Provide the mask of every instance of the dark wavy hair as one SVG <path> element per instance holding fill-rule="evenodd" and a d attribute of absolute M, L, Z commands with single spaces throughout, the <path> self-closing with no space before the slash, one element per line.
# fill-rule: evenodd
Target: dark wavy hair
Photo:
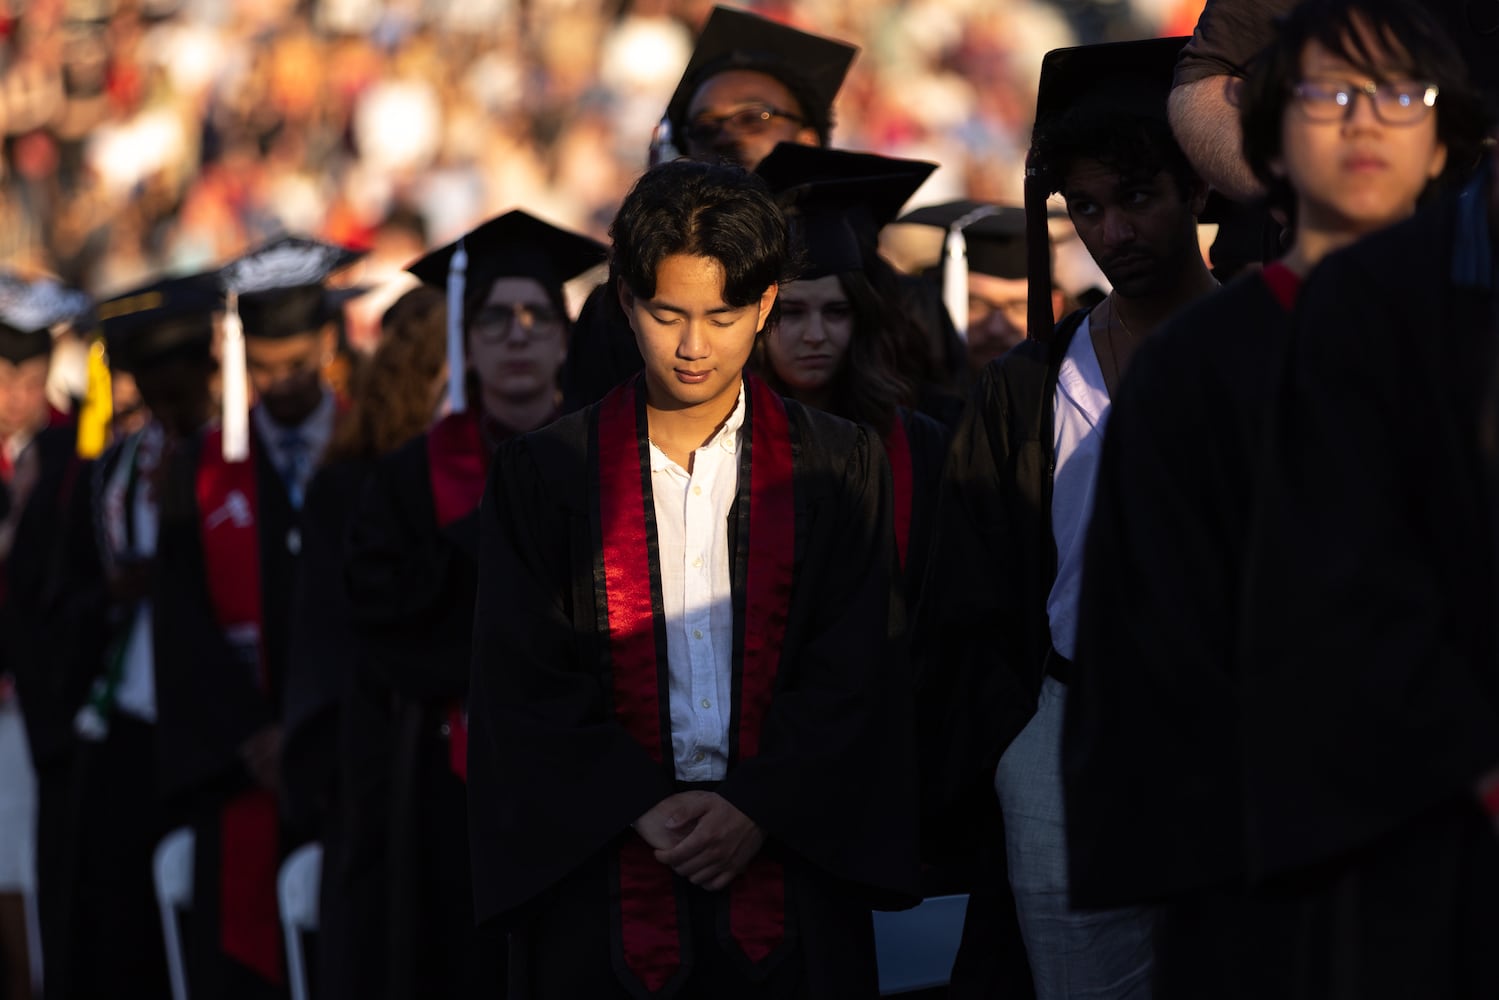
<path fill-rule="evenodd" d="M 1068 175 L 1078 160 L 1095 160 L 1126 178 L 1150 178 L 1164 170 L 1172 176 L 1183 199 L 1189 198 L 1194 188 L 1201 183 L 1197 173 L 1176 141 L 1166 120 L 1097 105 L 1086 105 L 1036 127 L 1032 135 L 1031 163 L 1038 171 L 1048 193 L 1061 192 Z"/>
<path fill-rule="evenodd" d="M 708 164 L 679 159 L 646 171 L 629 192 L 610 227 L 610 286 L 616 290 L 621 282 L 636 297 L 648 299 L 655 295 L 657 268 L 666 257 L 679 254 L 717 259 L 725 271 L 723 301 L 737 308 L 755 303 L 769 287 L 789 278 L 791 257 L 788 224 L 762 179 L 736 166 Z"/>
<path fill-rule="evenodd" d="M 1277 22 L 1275 38 L 1252 63 L 1241 94 L 1240 109 L 1244 157 L 1255 176 L 1267 188 L 1269 205 L 1287 212 L 1294 222 L 1295 194 L 1286 178 L 1274 176 L 1269 165 L 1282 153 L 1282 123 L 1302 74 L 1302 56 L 1307 45 L 1314 41 L 1378 81 L 1385 76 L 1392 61 L 1400 75 L 1437 85 L 1437 137 L 1447 148 L 1447 164 L 1439 183 L 1462 179 L 1476 166 L 1490 122 L 1482 97 L 1469 83 L 1462 53 L 1441 26 L 1425 9 L 1407 0 L 1305 0 Z M 1361 27 L 1379 41 L 1375 50 Z"/>
<path fill-rule="evenodd" d="M 901 372 L 901 351 L 898 339 L 900 316 L 881 296 L 862 271 L 849 271 L 837 274 L 838 281 L 850 305 L 852 316 L 851 336 L 841 364 L 831 381 L 829 413 L 872 427 L 881 437 L 889 432 L 899 406 L 912 404 L 915 393 L 913 385 Z M 794 397 L 795 393 L 775 371 L 766 343 L 773 330 L 768 326 L 756 343 L 754 358 L 757 370 L 778 393 Z"/>

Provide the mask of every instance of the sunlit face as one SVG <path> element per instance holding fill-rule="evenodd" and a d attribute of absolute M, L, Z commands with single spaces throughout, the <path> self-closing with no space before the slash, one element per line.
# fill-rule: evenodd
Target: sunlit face
<path fill-rule="evenodd" d="M 689 104 L 685 136 L 678 138 L 680 148 L 693 159 L 710 162 L 728 159 L 752 171 L 780 141 L 814 146 L 820 144 L 816 130 L 806 124 L 802 108 L 788 88 L 774 77 L 762 72 L 737 69 L 718 73 L 699 86 Z M 739 120 L 737 113 L 767 108 L 771 113 L 768 117 L 746 114 Z M 699 130 L 709 133 L 701 137 L 696 134 Z"/>
<path fill-rule="evenodd" d="M 1196 217 L 1206 200 L 1205 188 L 1184 197 L 1175 178 L 1164 169 L 1151 176 L 1130 177 L 1097 160 L 1078 159 L 1068 172 L 1061 190 L 1076 232 L 1103 273 L 1122 297 L 1133 298 L 1156 294 L 1172 286 L 1200 256 L 1197 241 Z"/>
<path fill-rule="evenodd" d="M 1423 190 L 1445 168 L 1447 149 L 1437 136 L 1438 109 L 1426 109 L 1416 121 L 1391 125 L 1380 118 L 1369 95 L 1359 91 L 1345 111 L 1332 120 L 1311 120 L 1300 98 L 1292 97 L 1282 119 L 1282 153 L 1269 166 L 1296 191 L 1298 227 L 1316 231 L 1360 234 L 1373 231 L 1412 214 Z M 1399 55 L 1372 44 L 1371 50 L 1380 54 L 1378 78 L 1356 68 L 1314 40 L 1302 50 L 1302 84 L 1330 94 L 1334 89 L 1393 83 L 1414 84 Z"/>
<path fill-rule="evenodd" d="M 486 398 L 522 403 L 555 393 L 558 373 L 566 357 L 565 318 L 557 309 L 538 280 L 527 277 L 503 277 L 495 281 L 482 306 L 470 320 L 467 339 L 470 366 L 477 376 Z"/>
<path fill-rule="evenodd" d="M 724 301 L 724 268 L 717 259 L 676 253 L 664 258 L 657 267 L 655 294 L 648 299 L 635 296 L 622 283 L 618 290 L 621 304 L 628 317 L 644 362 L 650 404 L 659 409 L 691 409 L 701 406 L 712 407 L 737 394 L 743 369 L 777 297 L 777 285 L 770 285 L 756 301 L 740 307 Z"/>
<path fill-rule="evenodd" d="M 0 357 L 0 437 L 7 437 L 19 432 L 33 432 L 47 425 L 49 412 L 45 391 L 50 361 L 49 356 L 43 355 L 15 363 Z"/>
<path fill-rule="evenodd" d="M 245 342 L 248 375 L 257 400 L 276 424 L 285 427 L 295 427 L 309 418 L 321 401 L 323 393 L 321 368 L 333 354 L 335 335 L 331 327 L 281 338 L 246 337 Z"/>
<path fill-rule="evenodd" d="M 766 350 L 770 364 L 779 378 L 793 394 L 819 391 L 827 387 L 843 367 L 853 332 L 853 309 L 836 274 L 787 283 L 780 292 L 780 321 L 767 337 Z"/>

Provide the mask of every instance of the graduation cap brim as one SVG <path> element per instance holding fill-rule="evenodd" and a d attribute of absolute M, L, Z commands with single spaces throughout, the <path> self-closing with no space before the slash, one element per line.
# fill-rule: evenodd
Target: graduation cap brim
<path fill-rule="evenodd" d="M 0 277 L 0 357 L 15 364 L 49 354 L 52 348 L 51 330 L 60 324 L 87 325 L 92 308 L 92 299 L 84 292 L 70 288 L 50 278 L 29 281 L 17 275 L 8 273 Z"/>
<path fill-rule="evenodd" d="M 1033 336 L 1048 334 L 1053 324 L 1049 301 L 1051 281 L 1050 248 L 1046 201 L 1052 191 L 1039 162 L 1035 138 L 1071 116 L 1091 115 L 1167 121 L 1167 102 L 1178 56 L 1188 40 L 1185 35 L 1054 49 L 1043 57 L 1038 87 L 1033 141 L 1028 155 L 1024 190 L 1027 230 L 1030 327 Z"/>
<path fill-rule="evenodd" d="M 467 286 L 473 288 L 489 285 L 501 277 L 527 277 L 535 279 L 547 288 L 554 289 L 603 262 L 607 256 L 607 247 L 598 241 L 551 224 L 520 210 L 513 210 L 479 225 L 461 238 L 467 257 Z M 426 254 L 406 268 L 424 283 L 439 288 L 445 288 L 451 263 L 460 241 L 455 241 Z"/>
<path fill-rule="evenodd" d="M 809 106 L 801 109 L 813 123 L 827 124 L 833 102 L 859 49 L 848 43 L 809 33 L 748 12 L 719 6 L 713 9 L 667 107 L 667 118 L 678 135 L 678 143 L 692 99 L 703 82 L 722 72 L 738 69 L 762 72 L 780 81 Z"/>
<path fill-rule="evenodd" d="M 283 338 L 318 331 L 335 313 L 324 283 L 362 258 L 365 252 L 300 236 L 281 236 L 253 249 L 219 270 L 218 274 L 223 290 L 234 294 L 246 337 Z"/>
<path fill-rule="evenodd" d="M 1008 279 L 1018 279 L 1026 277 L 1027 267 L 1025 210 L 1017 206 L 1003 206 L 965 199 L 920 208 L 898 218 L 897 223 L 936 227 L 946 231 L 966 219 L 972 220 L 962 225 L 970 271 Z"/>
<path fill-rule="evenodd" d="M 214 316 L 224 308 L 223 293 L 216 274 L 209 272 L 160 280 L 136 288 L 101 303 L 98 312 L 111 367 L 127 371 L 137 371 L 188 353 L 205 353 L 210 350 L 214 332 Z"/>

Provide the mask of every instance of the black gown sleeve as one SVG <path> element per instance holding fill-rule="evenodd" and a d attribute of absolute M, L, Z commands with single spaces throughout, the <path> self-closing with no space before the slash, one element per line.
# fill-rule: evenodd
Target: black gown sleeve
<path fill-rule="evenodd" d="M 717 791 L 763 828 L 768 837 L 835 877 L 862 888 L 875 905 L 906 905 L 918 898 L 914 734 L 908 670 L 901 636 L 890 637 L 889 616 L 896 581 L 889 474 L 881 446 L 873 431 L 841 423 L 835 429 L 820 415 L 810 416 L 802 444 L 805 466 L 797 485 L 818 495 L 800 531 L 809 541 L 800 565 L 780 680 L 764 721 L 759 754 L 732 767 Z"/>
<path fill-rule="evenodd" d="M 569 489 L 549 489 L 526 437 L 503 444 L 496 456 L 480 512 L 481 548 L 478 594 L 474 614 L 468 769 L 469 807 L 476 914 L 480 922 L 508 914 L 544 891 L 627 830 L 632 822 L 673 791 L 672 781 L 611 715 L 609 689 L 594 646 L 574 628 L 574 573 L 581 573 L 591 595 L 593 558 L 585 514 L 570 508 L 587 488 L 580 473 L 567 478 Z M 582 467 L 587 448 L 580 439 L 570 442 L 571 466 Z"/>
<path fill-rule="evenodd" d="M 1493 372 L 1492 330 L 1482 309 L 1475 324 L 1442 321 L 1457 296 L 1442 269 L 1451 258 L 1451 233 L 1423 241 L 1423 230 L 1402 227 L 1399 244 L 1373 244 L 1325 261 L 1303 291 L 1282 401 L 1272 414 L 1247 580 L 1243 654 L 1245 742 L 1251 864 L 1263 876 L 1353 851 L 1441 802 L 1472 794 L 1478 775 L 1499 764 L 1499 717 L 1494 693 L 1489 517 L 1472 448 L 1478 422 L 1459 405 L 1465 383 Z M 1380 271 L 1381 260 L 1401 262 L 1398 278 Z"/>
<path fill-rule="evenodd" d="M 476 553 L 461 543 L 472 535 L 476 513 L 442 530 L 438 527 L 431 494 L 425 436 L 380 459 L 369 477 L 350 525 L 344 578 L 352 620 L 365 641 L 359 669 L 368 669 L 381 684 L 417 701 L 462 698 L 468 687 L 474 588 L 476 584 Z"/>
<path fill-rule="evenodd" d="M 157 745 L 161 789 L 166 796 L 189 795 L 209 785 L 236 784 L 249 780 L 239 749 L 249 737 L 277 720 L 272 706 L 218 624 L 206 585 L 207 576 L 195 490 L 198 441 L 184 447 L 171 457 L 161 498 L 159 536 L 151 590 L 157 710 Z"/>

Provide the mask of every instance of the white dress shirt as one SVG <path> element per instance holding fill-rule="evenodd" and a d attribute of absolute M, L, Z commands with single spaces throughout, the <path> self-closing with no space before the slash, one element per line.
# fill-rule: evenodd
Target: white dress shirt
<path fill-rule="evenodd" d="M 1052 644 L 1058 653 L 1070 660 L 1074 655 L 1085 540 L 1093 509 L 1097 470 L 1110 403 L 1101 367 L 1092 343 L 1089 321 L 1085 319 L 1074 335 L 1060 369 L 1053 406 L 1055 470 L 1051 508 L 1053 534 L 1057 550 L 1057 575 L 1047 603 Z"/>
<path fill-rule="evenodd" d="M 745 401 L 742 384 L 737 405 L 721 429 L 693 454 L 691 474 L 678 465 L 652 443 L 650 449 L 653 496 L 666 627 L 672 749 L 677 779 L 695 782 L 721 780 L 727 773 L 734 627 L 727 519 L 736 494 Z"/>

